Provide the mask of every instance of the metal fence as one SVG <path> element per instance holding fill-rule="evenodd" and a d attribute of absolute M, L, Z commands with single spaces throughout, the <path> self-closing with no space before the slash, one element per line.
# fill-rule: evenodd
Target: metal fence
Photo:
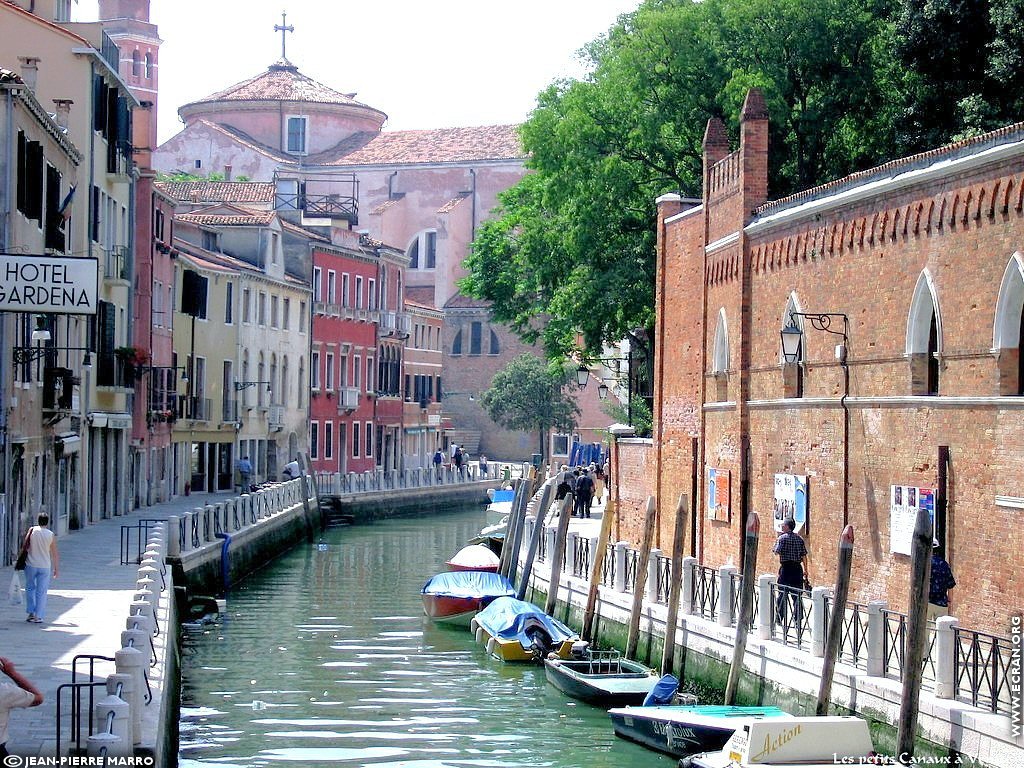
<path fill-rule="evenodd" d="M 656 561 L 656 602 L 663 604 L 667 604 L 669 600 L 672 583 L 672 562 L 671 558 L 658 555 Z"/>
<path fill-rule="evenodd" d="M 590 540 L 582 537 L 577 537 L 574 541 L 572 567 L 572 575 L 578 578 L 589 578 L 591 568 L 590 565 Z"/>
<path fill-rule="evenodd" d="M 718 570 L 710 567 L 696 564 L 693 567 L 693 596 L 691 604 L 691 613 L 712 620 L 717 619 L 719 594 L 718 585 Z"/>
<path fill-rule="evenodd" d="M 733 626 L 737 625 L 739 616 L 743 585 L 742 574 L 738 572 L 730 574 L 731 584 L 731 622 Z M 757 626 L 759 605 L 759 590 L 754 586 L 752 597 L 752 602 L 749 627 L 751 629 Z"/>
<path fill-rule="evenodd" d="M 804 649 L 810 646 L 811 636 L 810 621 L 812 608 L 809 591 L 771 584 L 772 638 L 789 645 Z"/>
<path fill-rule="evenodd" d="M 955 627 L 953 631 L 954 635 L 954 695 L 974 706 L 1008 714 L 1011 710 L 1010 666 L 1013 652 L 1010 639 L 981 632 Z"/>
<path fill-rule="evenodd" d="M 635 550 L 625 550 L 625 591 L 628 593 L 634 593 L 637 581 L 637 571 L 639 559 L 639 553 Z"/>
<path fill-rule="evenodd" d="M 867 669 L 868 645 L 868 617 L 867 606 L 853 601 L 848 601 L 841 626 L 839 653 L 839 659 L 858 668 Z M 834 610 L 835 598 L 827 594 L 824 599 L 824 625 L 827 632 L 831 624 L 831 617 Z"/>
<path fill-rule="evenodd" d="M 607 587 L 614 587 L 615 581 L 616 570 L 614 553 L 615 549 L 614 544 L 608 543 L 604 555 L 604 562 L 602 570 L 602 575 L 601 584 Z"/>

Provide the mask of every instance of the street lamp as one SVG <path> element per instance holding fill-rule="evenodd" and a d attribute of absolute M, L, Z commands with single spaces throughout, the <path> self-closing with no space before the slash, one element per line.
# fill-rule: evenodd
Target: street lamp
<path fill-rule="evenodd" d="M 271 393 L 271 382 L 263 381 L 249 381 L 237 382 L 234 382 L 234 391 L 240 391 L 249 388 L 265 384 L 267 393 Z"/>
<path fill-rule="evenodd" d="M 843 526 L 849 523 L 849 445 L 850 423 L 849 409 L 847 402 L 849 395 L 850 378 L 847 357 L 849 326 L 848 316 L 843 313 L 816 313 L 790 312 L 787 326 L 782 329 L 780 333 L 784 357 L 787 363 L 797 363 L 799 358 L 803 332 L 796 322 L 796 317 L 805 318 L 813 328 L 842 338 L 842 343 L 835 348 L 835 358 L 842 368 L 844 377 L 844 390 L 840 402 L 843 412 L 843 470 L 844 476 L 842 500 Z M 834 320 L 842 320 L 842 330 L 836 330 L 831 327 Z"/>
<path fill-rule="evenodd" d="M 85 352 L 82 363 L 83 368 L 91 368 L 92 363 L 89 347 L 68 347 L 43 346 L 52 340 L 52 335 L 47 327 L 45 318 L 41 315 L 36 315 L 36 325 L 31 334 L 31 344 L 27 346 L 12 346 L 12 360 L 15 365 L 24 365 L 40 359 L 49 353 L 77 351 Z"/>
<path fill-rule="evenodd" d="M 586 388 L 590 375 L 590 371 L 588 367 L 581 363 L 576 371 L 576 377 L 577 383 L 580 388 Z"/>
<path fill-rule="evenodd" d="M 602 382 L 599 386 L 597 391 L 600 400 L 606 400 L 608 396 L 609 392 L 609 388 L 606 383 Z"/>

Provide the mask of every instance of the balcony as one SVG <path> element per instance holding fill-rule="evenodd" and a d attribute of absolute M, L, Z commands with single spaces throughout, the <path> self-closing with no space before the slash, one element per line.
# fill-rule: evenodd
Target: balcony
<path fill-rule="evenodd" d="M 358 224 L 358 182 L 354 174 L 327 174 L 318 176 L 310 175 L 290 178 L 275 174 L 275 211 L 301 211 L 303 217 L 337 219 L 344 220 L 353 225 Z"/>
<path fill-rule="evenodd" d="M 110 280 L 129 281 L 129 248 L 126 246 L 115 246 L 107 251 L 104 266 L 104 279 Z"/>
<path fill-rule="evenodd" d="M 338 410 L 340 414 L 355 410 L 359 404 L 360 389 L 353 387 L 342 387 L 338 389 Z"/>
<path fill-rule="evenodd" d="M 179 418 L 188 419 L 194 421 L 210 421 L 212 417 L 212 399 L 194 396 L 187 396 L 179 399 Z"/>
<path fill-rule="evenodd" d="M 408 337 L 411 327 L 411 319 L 406 313 L 394 311 L 380 311 L 379 330 L 381 336 Z"/>
<path fill-rule="evenodd" d="M 238 400 L 231 398 L 225 398 L 222 402 L 222 423 L 231 423 L 239 421 Z"/>

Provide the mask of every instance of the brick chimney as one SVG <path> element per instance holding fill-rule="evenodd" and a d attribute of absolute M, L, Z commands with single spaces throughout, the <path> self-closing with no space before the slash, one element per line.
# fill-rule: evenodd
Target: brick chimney
<path fill-rule="evenodd" d="M 740 134 L 741 171 L 743 183 L 744 217 L 748 221 L 753 210 L 767 201 L 768 147 L 769 116 L 762 92 L 755 87 L 748 91 L 741 113 Z"/>
<path fill-rule="evenodd" d="M 233 166 L 230 164 L 225 164 L 223 174 L 224 172 L 224 181 L 232 181 Z"/>
<path fill-rule="evenodd" d="M 27 87 L 34 93 L 37 87 L 38 67 L 41 60 L 39 57 L 26 56 L 19 57 L 21 78 Z"/>
<path fill-rule="evenodd" d="M 55 106 L 56 120 L 59 127 L 63 129 L 68 129 L 70 110 L 74 102 L 70 99 L 52 99 Z"/>

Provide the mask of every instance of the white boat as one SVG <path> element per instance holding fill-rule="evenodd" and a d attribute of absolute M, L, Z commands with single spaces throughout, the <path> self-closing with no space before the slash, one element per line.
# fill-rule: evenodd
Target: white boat
<path fill-rule="evenodd" d="M 818 717 L 770 718 L 754 720 L 740 725 L 721 751 L 696 755 L 679 762 L 697 768 L 755 768 L 761 766 L 771 766 L 775 768 L 833 768 L 837 765 L 859 765 L 872 764 L 879 758 L 874 753 L 867 722 L 856 716 L 824 716 Z"/>
<path fill-rule="evenodd" d="M 502 523 L 508 516 L 511 513 L 515 491 L 510 489 L 501 489 L 494 491 L 492 499 L 486 509 L 486 521 L 488 525 L 494 525 Z"/>

